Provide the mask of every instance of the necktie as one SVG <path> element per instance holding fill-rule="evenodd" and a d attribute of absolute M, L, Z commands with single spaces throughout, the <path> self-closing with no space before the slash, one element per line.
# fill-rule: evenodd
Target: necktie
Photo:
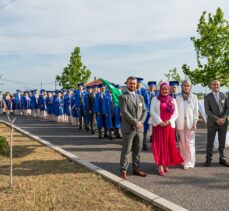
<path fill-rule="evenodd" d="M 215 98 L 218 105 L 219 105 L 219 94 L 217 93 L 215 93 Z"/>

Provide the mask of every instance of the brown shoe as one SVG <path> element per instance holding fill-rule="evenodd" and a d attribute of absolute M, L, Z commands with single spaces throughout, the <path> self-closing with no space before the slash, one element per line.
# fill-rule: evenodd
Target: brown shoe
<path fill-rule="evenodd" d="M 146 177 L 147 176 L 145 172 L 140 169 L 134 169 L 133 172 L 134 175 L 137 175 L 142 177 Z"/>
<path fill-rule="evenodd" d="M 125 180 L 128 180 L 127 174 L 125 170 L 121 170 L 123 171 L 120 171 L 120 177 Z"/>
<path fill-rule="evenodd" d="M 229 163 L 225 160 L 227 159 L 221 158 L 219 160 L 219 164 L 223 165 L 224 166 L 229 167 Z"/>

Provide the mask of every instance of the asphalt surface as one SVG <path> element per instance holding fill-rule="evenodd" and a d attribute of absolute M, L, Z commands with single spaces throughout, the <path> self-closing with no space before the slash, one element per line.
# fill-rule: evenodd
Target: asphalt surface
<path fill-rule="evenodd" d="M 151 145 L 149 142 L 148 145 L 149 151 L 141 153 L 141 167 L 148 175 L 144 178 L 132 175 L 132 168 L 130 163 L 128 172 L 129 180 L 130 181 L 138 185 L 187 209 L 195 211 L 217 211 L 215 210 L 225 211 L 229 211 L 229 168 L 218 165 L 218 153 L 215 149 L 213 160 L 211 167 L 204 167 L 203 163 L 205 160 L 206 134 L 206 129 L 201 125 L 202 128 L 197 130 L 196 137 L 196 168 L 189 170 L 184 170 L 179 166 L 172 168 L 170 172 L 163 177 L 157 175 L 157 169 L 154 163 L 153 156 L 151 150 Z M 98 139 L 97 135 L 93 135 L 90 133 L 67 124 L 62 124 L 49 121 L 36 119 L 29 117 L 17 116 L 15 124 L 19 127 L 52 143 L 85 159 L 96 165 L 105 169 L 119 176 L 119 164 L 122 140 L 116 139 L 112 140 L 106 139 Z M 229 160 L 229 149 L 225 149 L 225 153 Z M 1 116 L 0 119 L 7 120 L 5 116 Z"/>

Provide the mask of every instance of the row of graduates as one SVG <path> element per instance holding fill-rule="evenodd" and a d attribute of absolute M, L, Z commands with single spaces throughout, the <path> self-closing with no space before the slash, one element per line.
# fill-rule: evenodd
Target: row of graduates
<path fill-rule="evenodd" d="M 11 110 L 17 115 L 28 115 L 54 121 L 72 124 L 74 126 L 79 126 L 79 129 L 85 128 L 88 132 L 90 129 L 93 134 L 97 131 L 99 138 L 106 138 L 113 139 L 113 131 L 116 138 L 121 138 L 120 127 L 121 129 L 121 122 L 120 109 L 118 104 L 115 104 L 111 93 L 104 84 L 84 87 L 84 84 L 78 82 L 78 89 L 73 91 L 70 88 L 66 90 L 62 90 L 48 91 L 41 89 L 39 95 L 37 90 L 25 91 L 23 95 L 19 89 L 14 96 L 9 97 L 9 95 L 4 96 L 3 99 L 8 112 Z M 143 150 L 147 151 L 147 143 L 146 145 L 147 133 L 149 126 L 148 121 L 150 117 L 150 104 L 153 97 L 157 96 L 156 81 L 148 81 L 148 88 L 142 87 L 143 82 L 143 78 L 137 78 L 137 87 L 136 92 L 144 97 L 145 104 L 147 109 L 147 117 L 144 126 L 144 131 Z M 171 81 L 170 84 L 172 88 L 171 96 L 176 98 L 178 81 Z M 115 88 L 122 92 L 119 85 L 113 84 Z"/>

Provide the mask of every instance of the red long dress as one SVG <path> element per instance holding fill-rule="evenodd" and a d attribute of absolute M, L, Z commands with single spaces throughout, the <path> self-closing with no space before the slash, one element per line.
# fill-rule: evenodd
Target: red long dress
<path fill-rule="evenodd" d="M 176 143 L 175 133 L 175 129 L 171 127 L 170 123 L 167 127 L 162 127 L 159 125 L 153 127 L 152 147 L 152 151 L 154 156 L 155 164 L 157 165 L 170 166 L 174 166 L 180 164 L 184 162 L 177 148 Z M 169 120 L 171 117 L 173 113 L 169 113 L 167 110 L 167 105 L 164 103 L 160 103 L 160 117 L 163 122 Z"/>

